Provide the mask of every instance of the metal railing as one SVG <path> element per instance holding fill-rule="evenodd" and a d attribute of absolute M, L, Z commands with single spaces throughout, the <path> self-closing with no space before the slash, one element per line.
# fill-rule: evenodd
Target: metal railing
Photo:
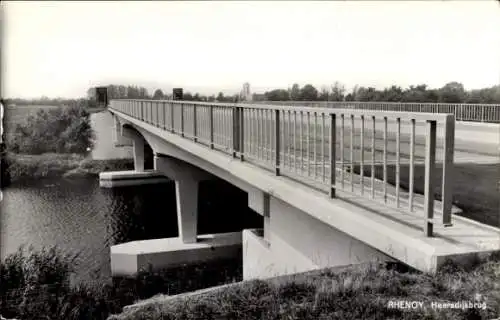
<path fill-rule="evenodd" d="M 274 171 L 276 175 L 284 175 L 308 185 L 329 191 L 331 198 L 338 196 L 338 191 L 363 197 L 407 213 L 424 214 L 424 231 L 427 236 L 433 236 L 434 211 L 442 214 L 442 225 L 451 226 L 452 193 L 452 172 L 454 152 L 454 130 L 455 120 L 452 114 L 413 113 L 329 108 L 295 107 L 271 105 L 216 103 L 180 101 L 138 100 L 111 100 L 110 108 L 160 129 L 179 135 L 211 148 Z M 439 161 L 442 165 L 441 184 L 441 206 L 435 206 L 434 194 L 437 169 L 435 164 Z M 418 190 L 415 183 L 418 164 L 425 166 L 423 187 Z M 418 192 L 423 193 L 423 204 L 415 201 Z M 376 179 L 376 170 L 382 170 L 383 179 Z M 394 175 L 393 184 L 389 184 L 389 174 Z M 408 177 L 403 179 L 402 173 L 408 173 Z M 407 191 L 402 191 L 400 187 L 405 187 Z"/>
<path fill-rule="evenodd" d="M 340 102 L 336 101 L 257 101 L 249 103 L 254 104 L 298 106 L 332 108 L 353 109 L 373 110 L 384 111 L 418 112 L 435 113 L 439 113 L 454 114 L 456 121 L 468 121 L 481 122 L 500 123 L 500 104 L 461 104 L 439 103 L 414 103 L 392 102 L 363 102 L 351 101 L 353 102 L 344 101 Z"/>

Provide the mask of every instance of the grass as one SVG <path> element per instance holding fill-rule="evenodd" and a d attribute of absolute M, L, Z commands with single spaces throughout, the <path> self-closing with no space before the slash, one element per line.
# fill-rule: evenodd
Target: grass
<path fill-rule="evenodd" d="M 133 159 L 97 160 L 89 159 L 82 155 L 74 154 L 63 154 L 49 153 L 38 155 L 31 155 L 7 153 L 4 163 L 2 167 L 3 175 L 11 182 L 36 179 L 59 176 L 69 178 L 79 177 L 96 176 L 102 171 L 117 170 L 128 170 L 133 169 Z"/>
<path fill-rule="evenodd" d="M 78 319 L 106 319 L 110 314 L 120 312 L 125 305 L 133 304 L 136 300 L 147 298 L 160 292 L 175 294 L 221 284 L 232 282 L 241 277 L 241 261 L 227 260 L 222 260 L 215 263 L 183 266 L 153 273 L 144 271 L 139 274 L 137 278 L 115 278 L 111 283 L 89 284 L 71 284 L 69 280 L 73 271 L 72 267 L 75 263 L 74 256 L 63 255 L 55 246 L 39 251 L 21 248 L 17 253 L 9 255 L 0 265 L 0 315 L 10 318 L 17 318 L 25 320 L 36 319 L 59 319 L 63 320 Z"/>
<path fill-rule="evenodd" d="M 168 319 L 246 319 L 492 319 L 500 315 L 500 264 L 498 256 L 492 256 L 467 270 L 449 264 L 436 275 L 424 274 L 414 271 L 399 271 L 386 265 L 378 265 L 372 264 L 353 266 L 340 270 L 328 269 L 306 274 L 292 276 L 283 281 L 269 280 L 254 280 L 204 293 L 169 299 L 156 299 L 149 303 L 143 303 L 108 319 L 113 320 Z M 485 309 L 435 309 L 431 307 L 431 302 L 456 302 L 465 301 L 477 302 Z M 414 310 L 403 310 L 388 307 L 388 302 L 396 300 L 422 301 L 425 308 Z"/>

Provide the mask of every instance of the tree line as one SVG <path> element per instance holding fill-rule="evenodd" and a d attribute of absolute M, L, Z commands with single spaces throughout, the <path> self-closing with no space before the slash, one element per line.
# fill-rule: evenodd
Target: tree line
<path fill-rule="evenodd" d="M 330 86 L 324 86 L 319 89 L 310 84 L 302 86 L 296 83 L 286 89 L 274 89 L 260 94 L 254 93 L 252 97 L 253 101 L 370 101 L 440 103 L 500 103 L 500 85 L 482 89 L 466 90 L 460 82 L 450 82 L 439 88 L 431 88 L 424 84 L 414 85 L 404 88 L 395 85 L 382 89 L 377 89 L 373 87 L 356 86 L 348 92 L 339 81 Z M 167 100 L 172 98 L 172 94 L 167 94 L 161 89 L 156 89 L 151 95 L 145 87 L 117 85 L 108 85 L 108 99 L 144 99 Z M 183 99 L 188 101 L 227 102 L 237 102 L 242 100 L 240 94 L 224 95 L 221 91 L 216 95 L 205 95 L 198 93 L 192 93 L 188 91 L 183 93 Z M 89 96 L 91 91 L 89 88 Z"/>
<path fill-rule="evenodd" d="M 456 82 L 450 82 L 440 88 L 429 88 L 426 84 L 412 85 L 407 88 L 403 88 L 399 86 L 392 86 L 381 90 L 371 87 L 356 86 L 349 92 L 346 91 L 345 86 L 337 82 L 329 87 L 323 87 L 319 90 L 309 83 L 302 87 L 298 84 L 294 84 L 291 88 L 285 89 L 277 89 L 265 92 L 262 100 L 279 101 L 376 101 L 393 102 L 448 103 L 500 103 L 500 85 L 476 90 L 465 90 L 463 84 Z"/>
<path fill-rule="evenodd" d="M 267 91 L 262 94 L 255 93 L 251 96 L 253 101 L 373 101 L 396 102 L 445 103 L 493 103 L 500 104 L 500 85 L 480 89 L 466 90 L 460 82 L 450 82 L 439 88 L 431 88 L 424 84 L 414 85 L 404 88 L 395 85 L 382 89 L 377 89 L 373 87 L 356 86 L 348 92 L 339 81 L 330 86 L 324 86 L 319 89 L 310 84 L 302 86 L 296 83 L 285 89 L 275 89 Z M 107 86 L 109 99 L 144 99 L 167 100 L 172 98 L 172 94 L 165 92 L 161 89 L 157 89 L 151 94 L 146 87 L 131 85 L 118 85 L 112 84 Z M 8 105 L 12 104 L 21 105 L 47 105 L 85 107 L 92 108 L 96 106 L 95 97 L 95 88 L 89 88 L 85 98 L 75 99 L 52 99 L 45 97 L 38 99 L 5 99 L 4 103 Z M 189 101 L 224 102 L 237 102 L 243 100 L 239 94 L 225 95 L 222 91 L 217 94 L 207 95 L 185 91 L 182 98 Z"/>
<path fill-rule="evenodd" d="M 43 106 L 57 106 L 80 107 L 96 107 L 96 103 L 88 98 L 69 99 L 59 98 L 54 98 L 43 97 L 39 98 L 30 99 L 16 98 L 10 98 L 2 99 L 2 103 L 6 106 L 13 105 L 29 105 L 38 106 L 36 105 Z"/>
<path fill-rule="evenodd" d="M 172 94 L 165 93 L 162 89 L 156 89 L 151 95 L 146 88 L 138 86 L 128 85 L 108 85 L 108 99 L 144 99 L 167 100 L 172 99 Z M 216 101 L 223 102 L 234 102 L 239 99 L 239 95 L 224 95 L 221 91 L 216 95 L 204 95 L 197 93 L 185 92 L 183 94 L 183 99 L 191 101 L 205 101 L 212 102 Z M 87 97 L 94 97 L 95 93 L 95 88 L 90 88 L 87 92 Z"/>

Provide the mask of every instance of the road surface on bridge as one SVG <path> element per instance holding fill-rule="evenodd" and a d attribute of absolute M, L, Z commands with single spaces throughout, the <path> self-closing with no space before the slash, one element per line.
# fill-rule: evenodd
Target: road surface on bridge
<path fill-rule="evenodd" d="M 499 151 L 500 141 L 500 124 L 484 124 L 461 122 L 456 122 L 455 129 L 455 144 L 454 163 L 472 163 L 485 164 L 500 163 Z M 295 121 L 296 129 L 294 130 L 293 114 L 291 118 L 286 117 L 281 125 L 284 132 L 284 141 L 283 146 L 286 160 L 301 157 L 307 158 L 307 117 L 301 120 L 299 115 Z M 266 140 L 269 145 L 270 135 L 274 133 L 271 119 L 258 125 L 255 116 L 246 113 L 245 118 L 246 133 L 245 148 L 271 158 L 273 151 L 272 147 L 266 147 L 257 142 Z M 318 160 L 329 153 L 328 139 L 329 131 L 328 119 L 325 120 L 324 134 L 325 148 L 322 148 L 322 117 L 317 117 L 316 134 L 314 134 L 314 119 L 310 116 L 310 155 L 312 160 L 316 149 L 316 156 Z M 424 160 L 425 154 L 426 124 L 422 122 L 416 122 L 415 129 L 415 163 L 420 163 Z M 408 162 L 410 157 L 410 123 L 402 121 L 400 127 L 400 143 L 401 163 Z M 397 125 L 395 121 L 388 121 L 387 128 L 387 159 L 388 163 L 394 163 L 397 149 L 396 139 Z M 384 147 L 383 130 L 384 123 L 383 119 L 377 119 L 375 123 L 376 130 L 375 137 L 375 162 L 380 164 L 383 160 L 383 151 Z M 368 118 L 365 122 L 364 139 L 364 163 L 371 163 L 372 155 L 372 121 Z M 361 158 L 361 121 L 356 119 L 354 123 L 353 142 L 353 162 L 359 162 Z M 350 134 L 351 120 L 347 117 L 344 121 L 344 161 L 350 162 Z M 443 161 L 443 145 L 444 129 L 442 125 L 437 125 L 437 144 L 436 161 Z M 225 130 L 215 130 L 215 140 L 222 145 L 231 146 L 230 127 Z M 341 121 L 337 118 L 337 161 L 341 158 L 340 135 Z M 226 122 L 230 126 L 230 115 L 215 112 L 214 117 L 221 118 L 220 123 Z M 300 126 L 302 121 L 302 145 L 300 143 Z M 260 149 L 255 145 L 261 145 Z"/>

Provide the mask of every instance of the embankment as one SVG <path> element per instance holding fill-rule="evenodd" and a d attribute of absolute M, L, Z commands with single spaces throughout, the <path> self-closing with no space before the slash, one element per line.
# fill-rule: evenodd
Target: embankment
<path fill-rule="evenodd" d="M 61 154 L 49 153 L 38 155 L 32 155 L 7 153 L 4 158 L 2 165 L 2 177 L 7 181 L 2 181 L 3 187 L 7 184 L 23 180 L 37 179 L 55 177 L 73 178 L 98 176 L 99 172 L 114 170 L 133 170 L 133 159 L 127 159 L 93 160 L 82 155 L 72 154 Z"/>
<path fill-rule="evenodd" d="M 499 284 L 499 261 L 497 256 L 492 256 L 486 261 L 479 261 L 465 270 L 450 264 L 438 274 L 432 275 L 375 264 L 371 264 L 321 270 L 280 279 L 258 280 L 246 281 L 231 285 L 173 297 L 160 295 L 125 308 L 123 312 L 107 319 L 112 320 L 167 319 L 338 319 L 479 319 L 495 319 L 500 313 Z"/>

